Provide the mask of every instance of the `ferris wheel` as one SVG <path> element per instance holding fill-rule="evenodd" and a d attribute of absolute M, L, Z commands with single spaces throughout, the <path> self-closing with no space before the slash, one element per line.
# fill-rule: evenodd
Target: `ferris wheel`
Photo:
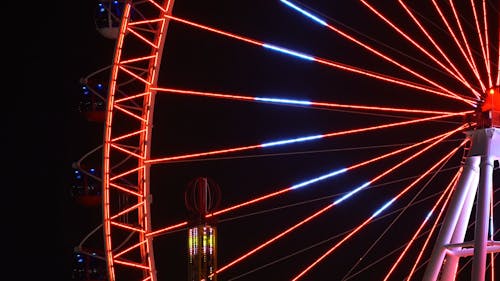
<path fill-rule="evenodd" d="M 493 280 L 499 274 L 495 264 L 500 246 L 497 234 L 500 143 L 499 1 L 442 1 L 373 3 L 363 0 L 340 4 L 309 1 L 217 1 L 139 1 L 121 2 L 121 24 L 115 28 L 116 44 L 107 86 L 102 157 L 103 256 L 109 280 L 223 280 L 434 280 Z M 192 199 L 187 208 L 198 212 L 195 223 L 188 218 L 185 202 Z M 188 263 L 196 257 L 205 268 L 189 269 Z M 186 191 L 187 182 L 201 174 L 203 178 Z"/>

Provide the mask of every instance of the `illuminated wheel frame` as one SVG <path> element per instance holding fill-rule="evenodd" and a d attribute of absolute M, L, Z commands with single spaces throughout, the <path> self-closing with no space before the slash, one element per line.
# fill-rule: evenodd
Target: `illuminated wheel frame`
<path fill-rule="evenodd" d="M 124 280 L 157 280 L 153 239 L 160 235 L 186 226 L 186 221 L 162 229 L 153 229 L 151 203 L 150 169 L 152 165 L 186 159 L 246 151 L 295 143 L 300 143 L 360 132 L 369 132 L 384 128 L 390 128 L 449 118 L 463 118 L 474 113 L 474 107 L 488 88 L 488 82 L 482 85 L 482 92 L 470 86 L 465 78 L 461 77 L 458 70 L 449 70 L 472 92 L 470 97 L 458 95 L 425 78 L 432 86 L 426 86 L 318 57 L 231 33 L 176 17 L 172 15 L 174 1 L 129 1 L 125 7 L 120 33 L 117 40 L 110 81 L 107 113 L 103 151 L 103 221 L 107 263 L 110 281 L 119 280 L 125 275 Z M 458 112 L 444 112 L 428 110 L 409 110 L 398 108 L 351 105 L 280 98 L 266 98 L 243 95 L 161 88 L 157 85 L 168 26 L 173 21 L 214 33 L 220 36 L 238 40 L 274 51 L 337 69 L 370 77 L 463 102 L 471 109 Z M 154 159 L 151 154 L 153 122 L 156 96 L 158 92 L 265 103 L 289 106 L 310 106 L 351 110 L 364 110 L 404 114 L 424 114 L 428 117 L 355 129 L 283 139 L 276 141 Z M 218 269 L 220 273 L 271 243 L 361 191 L 366 189 L 381 178 L 434 146 L 441 140 L 471 128 L 468 121 L 452 131 L 400 149 L 318 176 L 313 177 L 294 185 L 221 210 L 211 215 L 219 215 L 233 210 L 241 206 L 246 206 L 344 173 L 403 152 L 423 144 L 432 144 L 425 149 L 402 161 L 363 184 L 345 192 L 332 203 L 249 252 Z M 462 148 L 468 143 L 467 139 L 434 164 L 430 169 L 395 197 L 384 204 L 362 223 L 295 278 L 299 278 L 388 208 L 392 203 Z M 328 28 L 356 43 L 360 43 L 322 19 L 287 1 L 281 1 L 295 11 L 315 23 Z M 436 211 L 450 195 L 457 173 L 431 210 Z M 129 21 L 132 8 L 144 15 L 144 20 Z M 406 245 L 410 246 L 421 233 L 424 223 Z M 494 64 L 489 59 L 487 65 L 490 88 L 492 82 L 490 70 Z M 364 5 L 373 9 L 367 2 L 361 1 Z M 366 49 L 373 51 L 368 45 L 362 45 Z M 494 83 L 499 84 L 498 77 Z"/>

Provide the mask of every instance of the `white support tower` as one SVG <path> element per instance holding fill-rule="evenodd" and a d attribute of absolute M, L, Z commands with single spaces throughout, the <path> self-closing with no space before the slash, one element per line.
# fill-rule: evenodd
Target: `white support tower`
<path fill-rule="evenodd" d="M 455 280 L 460 257 L 472 256 L 472 266 L 471 281 L 484 281 L 486 276 L 487 254 L 500 252 L 500 241 L 488 240 L 488 234 L 492 195 L 493 189 L 493 177 L 494 161 L 500 159 L 500 128 L 491 127 L 481 128 L 466 132 L 471 141 L 471 146 L 452 196 L 451 200 L 423 278 L 424 281 L 434 281 L 438 280 L 447 281 Z M 474 237 L 472 241 L 464 241 L 474 203 L 476 199 L 475 213 Z"/>

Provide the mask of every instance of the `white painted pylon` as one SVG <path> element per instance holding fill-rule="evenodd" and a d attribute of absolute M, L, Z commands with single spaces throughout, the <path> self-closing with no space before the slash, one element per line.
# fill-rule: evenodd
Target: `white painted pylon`
<path fill-rule="evenodd" d="M 423 278 L 424 281 L 434 281 L 438 280 L 445 281 L 455 280 L 460 257 L 472 257 L 472 266 L 471 281 L 484 281 L 486 275 L 487 253 L 500 253 L 500 241 L 494 241 L 488 240 L 488 233 L 490 213 L 490 202 L 493 189 L 493 175 L 494 161 L 500 159 L 500 128 L 480 128 L 466 133 L 471 140 L 471 146 L 455 188 L 441 228 L 437 238 Z M 467 228 L 473 207 L 474 200 L 476 199 L 474 236 L 472 241 L 464 241 Z"/>

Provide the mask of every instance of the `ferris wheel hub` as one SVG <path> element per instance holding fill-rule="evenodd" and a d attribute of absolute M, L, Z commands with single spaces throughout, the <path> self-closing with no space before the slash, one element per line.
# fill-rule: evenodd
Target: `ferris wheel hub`
<path fill-rule="evenodd" d="M 484 98 L 481 102 L 477 112 L 475 113 L 477 125 L 478 128 L 486 128 L 493 127 L 500 128 L 500 86 L 498 85 L 485 90 Z"/>

